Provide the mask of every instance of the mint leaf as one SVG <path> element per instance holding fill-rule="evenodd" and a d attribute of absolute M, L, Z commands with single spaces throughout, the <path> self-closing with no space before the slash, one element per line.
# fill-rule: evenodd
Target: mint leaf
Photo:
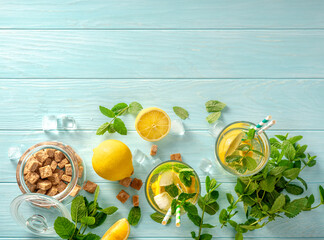
<path fill-rule="evenodd" d="M 280 194 L 276 199 L 273 204 L 270 211 L 273 213 L 276 212 L 276 211 L 281 209 L 285 204 L 285 196 L 282 194 Z"/>
<path fill-rule="evenodd" d="M 152 220 L 156 222 L 161 224 L 164 218 L 164 215 L 158 212 L 156 212 L 150 215 L 150 216 Z M 167 223 L 167 225 L 171 223 L 171 218 L 170 218 Z"/>
<path fill-rule="evenodd" d="M 190 220 L 197 226 L 199 227 L 201 222 L 201 217 L 197 215 L 195 215 L 188 213 L 187 215 Z"/>
<path fill-rule="evenodd" d="M 86 216 L 81 218 L 81 223 L 87 225 L 91 225 L 95 224 L 95 218 L 94 217 L 90 217 Z"/>
<path fill-rule="evenodd" d="M 88 211 L 85 205 L 85 201 L 83 196 L 80 195 L 76 197 L 72 200 L 71 209 L 71 216 L 73 221 L 76 222 L 80 222 L 83 217 L 87 216 Z"/>
<path fill-rule="evenodd" d="M 299 195 L 303 193 L 304 191 L 302 187 L 301 189 L 301 187 L 294 184 L 287 184 L 286 187 L 286 191 L 291 194 L 295 195 Z"/>
<path fill-rule="evenodd" d="M 54 223 L 54 229 L 57 234 L 63 239 L 68 239 L 72 237 L 74 233 L 75 229 L 75 227 L 73 223 L 66 218 L 64 217 L 57 217 Z"/>
<path fill-rule="evenodd" d="M 111 118 L 115 117 L 115 113 L 111 110 L 102 106 L 99 106 L 99 108 L 102 114 L 110 118 Z"/>
<path fill-rule="evenodd" d="M 308 200 L 305 211 L 308 211 L 311 210 L 306 208 L 311 208 L 312 205 L 315 201 L 314 195 L 312 194 L 308 197 L 307 201 Z"/>
<path fill-rule="evenodd" d="M 174 106 L 173 109 L 173 110 L 177 116 L 181 118 L 183 120 L 187 119 L 189 116 L 189 115 L 188 111 L 183 108 L 178 106 Z"/>
<path fill-rule="evenodd" d="M 196 196 L 196 193 L 182 193 L 178 196 L 178 200 L 180 201 L 185 200 L 185 201 L 192 198 Z"/>
<path fill-rule="evenodd" d="M 128 221 L 130 225 L 135 226 L 137 225 L 141 217 L 141 211 L 140 207 L 133 207 L 130 211 L 128 217 Z"/>
<path fill-rule="evenodd" d="M 205 205 L 205 212 L 210 215 L 215 215 L 219 209 L 219 205 L 216 201 L 211 203 L 207 204 L 204 204 L 202 200 L 198 200 L 198 204 L 201 209 L 203 209 L 204 205 Z"/>
<path fill-rule="evenodd" d="M 96 135 L 102 135 L 107 131 L 110 124 L 107 122 L 103 124 L 97 129 Z"/>
<path fill-rule="evenodd" d="M 116 131 L 120 134 L 123 135 L 127 135 L 127 128 L 126 128 L 124 123 L 120 118 L 116 118 L 114 121 L 114 125 L 113 126 Z"/>
<path fill-rule="evenodd" d="M 193 215 L 198 215 L 198 212 L 197 207 L 193 205 L 193 204 L 189 202 L 185 202 L 183 205 L 184 210 L 188 213 L 192 214 Z"/>
<path fill-rule="evenodd" d="M 107 215 L 105 213 L 101 212 L 97 212 L 94 216 L 95 220 L 95 224 L 91 225 L 88 225 L 88 227 L 92 229 L 97 227 L 103 224 L 107 217 Z"/>
<path fill-rule="evenodd" d="M 286 211 L 285 214 L 287 217 L 292 218 L 296 216 L 306 207 L 308 200 L 305 198 L 300 198 L 302 199 L 297 199 L 287 204 L 285 208 Z"/>
<path fill-rule="evenodd" d="M 179 178 L 182 183 L 187 187 L 190 187 L 192 183 L 192 178 L 190 177 L 194 175 L 193 174 L 192 171 L 183 171 L 179 173 Z"/>
<path fill-rule="evenodd" d="M 322 186 L 320 184 L 319 188 L 321 203 L 322 204 L 324 204 L 324 190 Z"/>
<path fill-rule="evenodd" d="M 165 190 L 170 196 L 174 198 L 178 196 L 179 192 L 179 191 L 178 187 L 174 184 L 171 184 L 173 185 L 165 186 Z"/>
<path fill-rule="evenodd" d="M 260 182 L 260 186 L 262 190 L 269 192 L 272 192 L 274 189 L 276 181 L 276 178 L 275 177 L 270 175 L 271 176 L 269 176 L 265 179 Z"/>
<path fill-rule="evenodd" d="M 206 187 L 206 192 L 209 192 L 210 186 L 210 181 L 211 181 L 209 176 L 207 174 L 205 183 Z"/>
<path fill-rule="evenodd" d="M 306 191 L 308 188 L 307 184 L 305 180 L 299 177 L 297 177 L 297 181 L 298 180 L 302 183 L 305 188 Z"/>
<path fill-rule="evenodd" d="M 287 168 L 286 166 L 279 166 L 277 167 L 276 167 L 270 170 L 269 174 L 275 176 L 277 176 L 283 173 Z"/>
<path fill-rule="evenodd" d="M 226 223 L 228 218 L 228 214 L 226 210 L 227 209 L 222 209 L 219 215 L 219 221 L 221 224 L 225 224 Z"/>
<path fill-rule="evenodd" d="M 125 103 L 119 103 L 115 105 L 111 110 L 117 115 L 121 112 L 126 108 L 129 106 Z M 125 113 L 126 113 L 126 111 L 122 112 Z"/>
<path fill-rule="evenodd" d="M 141 104 L 137 102 L 133 102 L 129 104 L 128 112 L 134 115 L 137 115 L 143 108 Z"/>
<path fill-rule="evenodd" d="M 237 183 L 235 187 L 235 191 L 241 195 L 243 194 L 245 188 L 245 184 L 243 183 L 241 179 L 238 178 L 237 181 Z"/>
<path fill-rule="evenodd" d="M 282 147 L 282 151 L 284 151 L 284 153 L 285 157 L 291 161 L 294 160 L 296 153 L 296 151 L 293 145 L 290 141 L 286 140 L 284 142 L 283 140 Z"/>
<path fill-rule="evenodd" d="M 292 169 L 288 169 L 283 172 L 283 176 L 287 178 L 292 180 L 298 177 L 300 170 L 299 168 L 290 168 Z"/>
<path fill-rule="evenodd" d="M 108 207 L 104 209 L 98 210 L 108 215 L 111 215 L 115 213 L 118 209 L 117 207 L 113 206 L 109 207 Z"/>
<path fill-rule="evenodd" d="M 249 151 L 251 147 L 249 144 L 242 144 L 238 146 L 237 149 L 238 150 L 245 151 Z"/>
<path fill-rule="evenodd" d="M 265 155 L 261 152 L 256 150 L 250 150 L 253 152 L 257 154 L 258 155 L 264 156 Z"/>
<path fill-rule="evenodd" d="M 254 128 L 250 128 L 246 134 L 247 135 L 247 139 L 251 140 L 254 139 L 256 130 Z"/>
<path fill-rule="evenodd" d="M 289 141 L 293 144 L 298 143 L 296 142 L 300 141 L 303 137 L 299 135 L 297 136 L 295 136 L 288 139 L 288 141 Z"/>
<path fill-rule="evenodd" d="M 207 122 L 211 124 L 212 123 L 219 119 L 221 115 L 221 112 L 214 112 L 216 113 L 212 113 L 206 117 Z"/>
<path fill-rule="evenodd" d="M 83 237 L 82 240 L 100 240 L 101 238 L 101 237 L 97 235 L 92 233 L 89 233 Z"/>
<path fill-rule="evenodd" d="M 275 138 L 276 136 L 279 140 L 283 141 L 287 139 L 287 137 L 282 135 L 275 135 Z"/>
<path fill-rule="evenodd" d="M 243 157 L 239 155 L 229 155 L 231 156 L 227 156 L 225 159 L 225 161 L 229 163 L 236 162 L 240 161 Z"/>
<path fill-rule="evenodd" d="M 173 199 L 171 203 L 171 214 L 174 215 L 176 213 L 177 201 L 176 199 Z"/>
<path fill-rule="evenodd" d="M 94 197 L 94 205 L 96 206 L 97 205 L 97 201 L 99 193 L 100 188 L 98 184 L 95 190 Z"/>
<path fill-rule="evenodd" d="M 247 169 L 251 171 L 255 169 L 258 165 L 255 159 L 252 158 L 248 156 L 247 156 L 242 160 L 246 159 L 246 161 L 244 162 L 247 168 Z"/>
<path fill-rule="evenodd" d="M 207 112 L 217 112 L 221 111 L 225 108 L 226 104 L 216 100 L 210 100 L 205 103 L 205 104 Z"/>
<path fill-rule="evenodd" d="M 115 133 L 116 131 L 113 126 L 113 124 L 109 124 L 108 127 L 108 129 L 107 129 L 109 133 Z"/>
<path fill-rule="evenodd" d="M 200 239 L 201 240 L 211 240 L 212 239 L 212 235 L 210 234 L 204 233 L 206 234 L 201 234 Z"/>
<path fill-rule="evenodd" d="M 226 193 L 227 201 L 228 199 L 229 204 L 232 204 L 234 202 L 234 198 L 232 194 L 228 193 Z"/>

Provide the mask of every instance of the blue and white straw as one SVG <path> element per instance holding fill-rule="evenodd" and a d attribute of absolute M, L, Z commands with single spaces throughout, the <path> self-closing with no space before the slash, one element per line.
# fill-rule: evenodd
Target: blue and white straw
<path fill-rule="evenodd" d="M 260 130 L 264 124 L 268 123 L 269 121 L 272 117 L 270 115 L 268 116 L 256 125 L 255 128 L 256 131 Z"/>
<path fill-rule="evenodd" d="M 167 212 L 162 222 L 162 225 L 166 225 L 171 216 L 171 207 L 170 207 Z"/>
<path fill-rule="evenodd" d="M 258 135 L 262 134 L 264 131 L 268 129 L 276 123 L 275 119 L 274 121 L 273 119 L 268 125 L 263 127 L 258 131 Z"/>

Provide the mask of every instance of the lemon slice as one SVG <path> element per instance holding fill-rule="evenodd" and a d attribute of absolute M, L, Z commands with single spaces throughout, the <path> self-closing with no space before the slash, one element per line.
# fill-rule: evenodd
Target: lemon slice
<path fill-rule="evenodd" d="M 144 109 L 137 115 L 135 122 L 135 126 L 136 130 L 141 137 L 145 140 L 153 142 L 158 141 L 165 137 L 169 132 L 171 127 L 171 122 L 169 116 L 161 109 L 155 107 L 152 107 Z"/>
<path fill-rule="evenodd" d="M 123 218 L 118 221 L 107 230 L 107 231 L 101 239 L 102 240 L 125 240 L 128 238 L 130 231 L 130 226 L 128 220 L 125 218 Z"/>
<path fill-rule="evenodd" d="M 236 149 L 240 144 L 243 136 L 245 134 L 241 131 L 238 133 L 236 132 L 232 134 L 233 135 L 227 137 L 225 144 L 225 146 L 228 147 L 224 149 L 227 149 L 225 155 L 225 159 L 228 156 L 233 154 Z"/>

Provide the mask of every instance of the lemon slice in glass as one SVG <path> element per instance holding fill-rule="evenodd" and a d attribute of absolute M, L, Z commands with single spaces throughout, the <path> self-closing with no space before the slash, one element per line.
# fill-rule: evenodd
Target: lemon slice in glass
<path fill-rule="evenodd" d="M 225 144 L 226 153 L 225 154 L 225 159 L 228 156 L 232 155 L 237 148 L 240 144 L 243 136 L 245 134 L 241 131 L 238 132 L 236 131 L 232 133 L 232 135 L 227 137 Z"/>
<path fill-rule="evenodd" d="M 171 127 L 171 121 L 168 115 L 161 109 L 155 107 L 152 107 L 144 109 L 137 115 L 135 122 L 135 126 L 136 130 L 141 137 L 145 140 L 153 142 L 158 141 L 165 137 L 169 132 Z"/>

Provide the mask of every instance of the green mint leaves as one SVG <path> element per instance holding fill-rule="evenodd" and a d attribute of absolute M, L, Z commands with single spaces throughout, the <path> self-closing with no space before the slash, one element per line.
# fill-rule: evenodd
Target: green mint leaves
<path fill-rule="evenodd" d="M 158 212 L 156 212 L 150 215 L 150 216 L 152 220 L 158 223 L 162 224 L 163 218 L 164 220 L 164 215 Z M 168 224 L 172 223 L 171 222 L 171 218 L 170 218 L 167 223 Z"/>
<path fill-rule="evenodd" d="M 69 239 L 76 240 L 80 239 L 87 240 L 98 240 L 102 238 L 93 233 L 83 234 L 87 227 L 91 228 L 95 228 L 99 226 L 104 222 L 108 215 L 115 213 L 119 209 L 115 207 L 110 207 L 103 209 L 98 205 L 97 201 L 99 193 L 99 186 L 97 186 L 94 196 L 94 201 L 89 202 L 86 197 L 80 195 L 74 198 L 71 205 L 71 217 L 74 223 L 73 223 L 64 217 L 57 217 L 54 223 L 54 228 L 57 234 L 63 239 Z"/>
<path fill-rule="evenodd" d="M 127 129 L 124 122 L 118 117 L 120 116 L 129 113 L 136 116 L 143 108 L 142 105 L 137 102 L 133 102 L 128 105 L 125 103 L 119 103 L 114 106 L 110 109 L 107 108 L 99 105 L 99 109 L 101 113 L 109 118 L 112 118 L 112 120 L 101 125 L 97 130 L 96 134 L 98 135 L 102 135 L 107 132 L 111 134 L 115 132 L 116 132 L 122 135 L 127 135 Z"/>
<path fill-rule="evenodd" d="M 322 186 L 319 186 L 321 201 L 317 206 L 312 207 L 315 201 L 314 195 L 298 198 L 292 201 L 290 199 L 290 195 L 301 195 L 307 188 L 307 183 L 299 176 L 304 168 L 316 165 L 316 157 L 305 153 L 307 146 L 298 144 L 303 136 L 296 136 L 289 138 L 287 133 L 286 135 L 276 135 L 276 138 L 270 138 L 271 148 L 271 158 L 264 169 L 256 175 L 238 178 L 235 190 L 239 198 L 236 201 L 231 194 L 227 194 L 227 198 L 230 205 L 226 208 L 222 209 L 219 217 L 219 221 L 222 225 L 222 227 L 230 225 L 236 230 L 236 239 L 243 239 L 243 233 L 261 228 L 278 217 L 284 217 L 293 218 L 303 211 L 309 211 L 318 207 L 324 204 L 324 190 Z M 247 220 L 243 223 L 237 223 L 232 218 L 239 211 L 233 211 L 237 209 L 238 202 L 242 202 Z M 234 164 L 245 159 L 251 160 L 243 156 L 240 157 L 230 156 L 225 160 Z M 262 154 L 248 148 L 245 144 L 241 144 L 236 151 L 252 151 L 260 156 Z M 245 142 L 253 139 L 255 134 L 251 129 L 246 135 Z M 249 168 L 253 168 L 253 160 L 242 164 Z"/>
<path fill-rule="evenodd" d="M 206 119 L 208 123 L 212 123 L 219 119 L 221 115 L 221 112 L 225 107 L 227 105 L 219 101 L 215 100 L 210 100 L 205 103 L 206 109 L 208 113 L 212 113 L 209 115 L 208 115 Z"/>
<path fill-rule="evenodd" d="M 188 111 L 183 108 L 178 106 L 174 106 L 173 109 L 173 110 L 177 116 L 181 118 L 183 120 L 187 119 L 189 116 L 189 115 Z"/>
<path fill-rule="evenodd" d="M 130 225 L 135 226 L 137 225 L 141 217 L 141 211 L 140 207 L 133 207 L 130 211 L 128 217 L 128 221 Z"/>

